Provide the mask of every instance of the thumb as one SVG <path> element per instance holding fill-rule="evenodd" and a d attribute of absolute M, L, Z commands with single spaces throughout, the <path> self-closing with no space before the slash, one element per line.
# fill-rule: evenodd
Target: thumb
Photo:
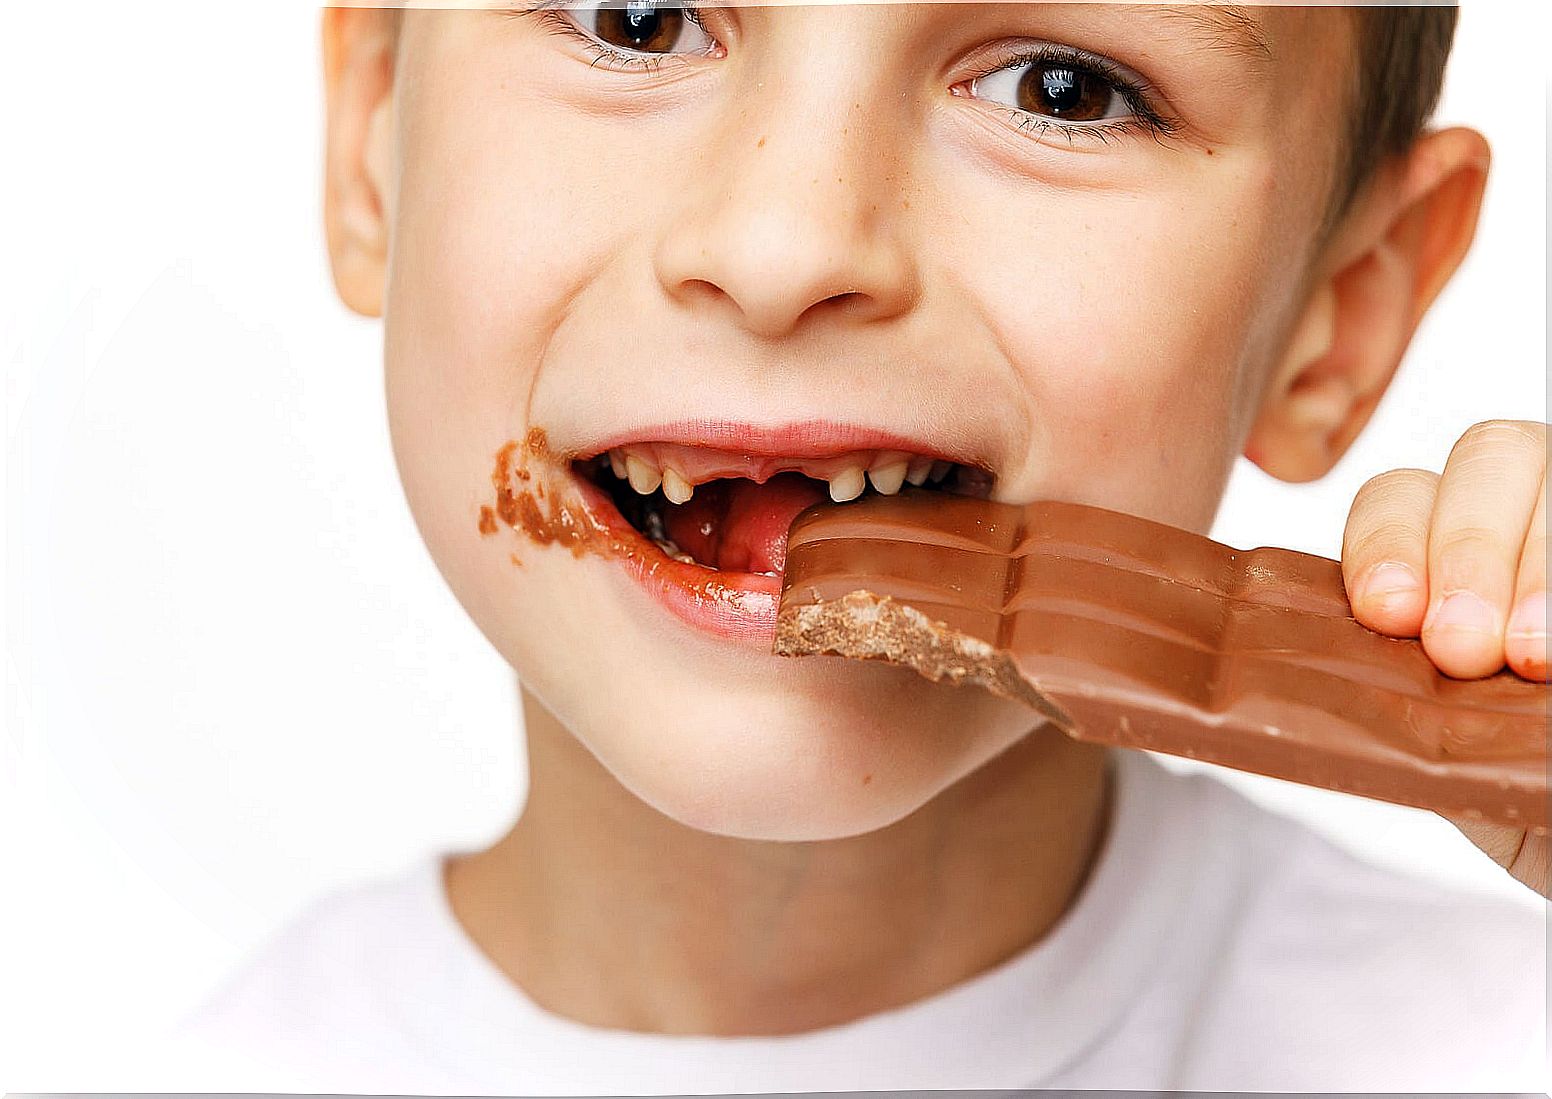
<path fill-rule="evenodd" d="M 1549 836 L 1533 835 L 1524 830 L 1497 823 L 1446 816 L 1469 840 L 1503 867 L 1516 879 L 1545 897 L 1549 897 L 1549 866 L 1552 862 L 1549 852 Z"/>

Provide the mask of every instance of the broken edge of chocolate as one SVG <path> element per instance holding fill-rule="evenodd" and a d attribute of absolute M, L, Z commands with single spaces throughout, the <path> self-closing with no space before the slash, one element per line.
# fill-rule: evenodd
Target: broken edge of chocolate
<path fill-rule="evenodd" d="M 911 668 L 931 681 L 980 686 L 997 695 L 1027 705 L 1066 732 L 1074 730 L 1073 719 L 1052 702 L 1021 674 L 1009 654 L 926 615 L 890 597 L 859 589 L 835 599 L 809 604 L 785 606 L 779 613 L 774 653 L 781 656 L 838 655 L 851 658 L 881 660 Z"/>

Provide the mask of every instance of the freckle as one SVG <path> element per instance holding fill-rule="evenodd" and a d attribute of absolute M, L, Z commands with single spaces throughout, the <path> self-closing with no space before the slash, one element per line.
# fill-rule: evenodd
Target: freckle
<path fill-rule="evenodd" d="M 517 555 L 514 553 L 509 555 L 511 563 L 516 566 L 521 566 L 522 562 Z"/>
<path fill-rule="evenodd" d="M 871 773 L 864 774 L 862 782 L 864 786 L 870 783 L 873 777 Z"/>
<path fill-rule="evenodd" d="M 493 510 L 488 506 L 482 506 L 480 510 L 478 528 L 481 535 L 488 536 L 497 533 L 497 526 Z"/>
<path fill-rule="evenodd" d="M 762 148 L 765 146 L 767 138 L 766 136 L 762 135 L 759 139 L 757 143 L 757 148 Z"/>
<path fill-rule="evenodd" d="M 1210 148 L 1206 148 L 1206 155 L 1211 156 L 1215 156 L 1215 151 Z"/>
<path fill-rule="evenodd" d="M 910 204 L 908 199 L 902 199 L 902 209 L 910 209 Z"/>

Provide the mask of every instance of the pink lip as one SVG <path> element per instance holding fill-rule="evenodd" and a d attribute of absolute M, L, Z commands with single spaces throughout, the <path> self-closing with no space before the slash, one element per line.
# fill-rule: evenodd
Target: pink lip
<path fill-rule="evenodd" d="M 965 453 L 943 451 L 919 439 L 859 425 L 818 419 L 767 427 L 744 423 L 694 419 L 643 426 L 617 432 L 594 445 L 587 457 L 630 443 L 657 442 L 716 448 L 750 455 L 810 459 L 830 457 L 860 450 L 900 450 L 968 465 L 980 463 Z"/>
<path fill-rule="evenodd" d="M 609 555 L 620 561 L 626 572 L 661 606 L 692 627 L 725 639 L 760 643 L 768 653 L 774 641 L 781 577 L 749 573 L 714 570 L 673 560 L 627 522 L 605 493 L 586 479 L 573 473 L 571 477 L 595 521 L 604 524 L 622 552 Z"/>

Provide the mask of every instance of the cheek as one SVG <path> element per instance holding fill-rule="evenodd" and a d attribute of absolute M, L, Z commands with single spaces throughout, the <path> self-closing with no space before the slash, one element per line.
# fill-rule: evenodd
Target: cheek
<path fill-rule="evenodd" d="M 457 569 L 471 550 L 485 552 L 473 535 L 480 505 L 488 503 L 493 455 L 506 440 L 524 437 L 538 366 L 577 289 L 592 277 L 616 243 L 611 219 L 602 218 L 586 186 L 588 142 L 566 130 L 554 112 L 519 94 L 493 98 L 487 90 L 502 85 L 500 72 L 480 70 L 490 50 L 455 59 L 429 58 L 419 69 L 401 123 L 403 173 L 399 181 L 386 306 L 385 359 L 388 412 L 396 459 L 412 510 L 439 563 Z"/>
<path fill-rule="evenodd" d="M 977 259 L 964 280 L 1022 384 L 1034 430 L 1025 468 L 1003 486 L 1008 498 L 1060 495 L 1147 514 L 1178 525 L 1200 527 L 1209 522 L 1245 429 L 1243 383 L 1262 369 L 1288 294 L 1272 261 L 1277 225 L 1267 171 L 1244 171 L 1212 188 L 1129 195 L 1096 192 L 1055 194 L 1047 205 L 1060 213 L 1042 217 L 1040 201 L 1023 200 L 1023 217 L 1010 217 L 1007 199 L 981 206 L 1003 216 L 976 224 L 954 250 Z"/>

